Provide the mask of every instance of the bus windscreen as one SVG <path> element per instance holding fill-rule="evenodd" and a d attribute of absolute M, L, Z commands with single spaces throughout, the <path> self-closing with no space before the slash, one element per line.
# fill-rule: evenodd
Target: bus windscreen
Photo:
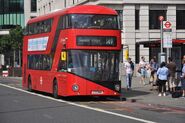
<path fill-rule="evenodd" d="M 100 81 L 98 82 L 105 81 L 118 81 L 119 67 L 119 51 L 98 51 L 80 50 L 69 50 L 68 53 L 68 64 L 67 71 L 87 79 L 94 81 Z"/>

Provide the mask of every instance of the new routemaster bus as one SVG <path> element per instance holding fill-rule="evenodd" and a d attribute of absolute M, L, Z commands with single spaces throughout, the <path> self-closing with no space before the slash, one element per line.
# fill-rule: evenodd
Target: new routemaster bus
<path fill-rule="evenodd" d="M 63 10 L 61 10 L 31 19 L 28 22 L 25 32 L 23 47 L 23 80 L 22 82 L 23 88 L 30 90 L 28 91 L 35 90 L 50 93 L 56 98 L 59 96 L 120 96 L 120 88 L 121 83 L 119 80 L 119 55 L 121 48 L 121 32 L 120 30 L 116 11 L 102 6 L 85 5 L 83 6 L 77 6 Z"/>

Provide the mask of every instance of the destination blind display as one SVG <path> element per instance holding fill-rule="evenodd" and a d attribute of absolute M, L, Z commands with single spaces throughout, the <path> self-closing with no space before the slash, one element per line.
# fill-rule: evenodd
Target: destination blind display
<path fill-rule="evenodd" d="M 116 37 L 110 36 L 77 36 L 77 45 L 80 46 L 116 46 Z"/>

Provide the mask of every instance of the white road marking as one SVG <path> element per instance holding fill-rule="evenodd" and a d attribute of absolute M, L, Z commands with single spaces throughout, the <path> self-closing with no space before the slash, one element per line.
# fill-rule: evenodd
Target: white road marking
<path fill-rule="evenodd" d="M 0 85 L 6 87 L 16 90 L 30 94 L 41 97 L 52 100 L 59 102 L 65 103 L 71 105 L 87 109 L 93 110 L 95 111 L 104 113 L 113 115 L 118 116 L 120 117 L 129 119 L 145 123 L 157 123 L 155 122 L 143 119 L 130 116 L 117 113 L 109 111 L 104 110 L 99 108 L 95 108 L 84 105 L 79 104 L 67 101 L 61 99 L 57 99 L 50 97 L 35 93 L 30 92 L 25 90 L 14 87 L 0 83 Z"/>

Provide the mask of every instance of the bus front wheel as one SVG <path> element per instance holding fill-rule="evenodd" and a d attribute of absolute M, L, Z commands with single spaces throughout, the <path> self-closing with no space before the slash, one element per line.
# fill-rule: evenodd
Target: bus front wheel
<path fill-rule="evenodd" d="M 59 98 L 58 93 L 58 85 L 57 80 L 54 80 L 53 85 L 53 97 L 57 99 Z"/>

